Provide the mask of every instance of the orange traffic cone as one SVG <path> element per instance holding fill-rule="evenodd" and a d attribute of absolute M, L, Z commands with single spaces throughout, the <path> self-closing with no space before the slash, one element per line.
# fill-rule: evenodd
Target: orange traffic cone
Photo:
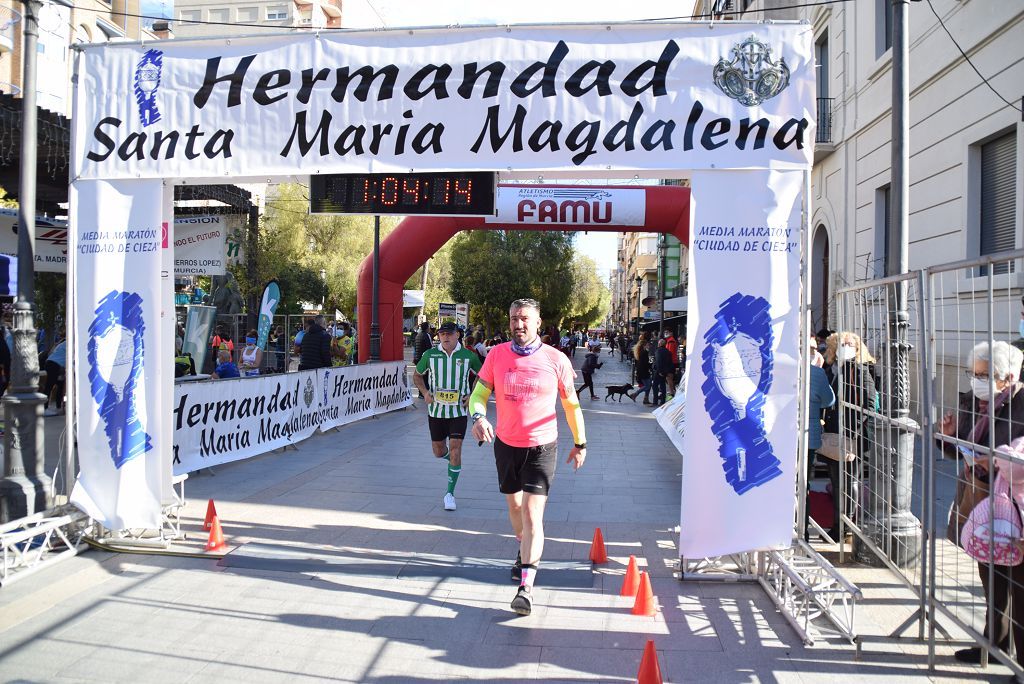
<path fill-rule="evenodd" d="M 649 577 L 647 572 L 642 572 L 640 576 L 639 585 L 634 605 L 632 609 L 632 615 L 654 616 L 656 613 L 656 603 Z"/>
<path fill-rule="evenodd" d="M 203 526 L 203 530 L 210 530 L 213 520 L 218 516 L 213 499 L 209 499 L 206 515 Z"/>
<path fill-rule="evenodd" d="M 205 546 L 205 551 L 214 551 L 222 548 L 225 546 L 225 542 L 218 516 L 214 516 L 208 541 Z"/>
<path fill-rule="evenodd" d="M 596 564 L 606 563 L 608 559 L 602 533 L 600 528 L 595 528 L 595 531 L 589 555 L 589 559 Z"/>
<path fill-rule="evenodd" d="M 640 584 L 639 573 L 635 556 L 631 555 L 630 557 L 622 587 L 620 592 L 620 596 L 636 597 Z"/>
<path fill-rule="evenodd" d="M 637 677 L 638 684 L 662 684 L 662 677 L 656 649 L 653 640 L 648 640 L 645 647 Z"/>

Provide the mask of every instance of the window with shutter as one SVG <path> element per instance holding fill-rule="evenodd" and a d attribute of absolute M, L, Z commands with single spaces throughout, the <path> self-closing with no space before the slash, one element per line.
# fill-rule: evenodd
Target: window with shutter
<path fill-rule="evenodd" d="M 1015 131 L 981 145 L 980 166 L 980 222 L 980 254 L 985 255 L 1011 250 L 1016 247 L 1015 221 L 1015 204 L 1016 154 Z M 1011 263 L 1003 263 L 994 267 L 994 274 L 1010 272 Z M 987 275 L 987 269 L 983 268 L 980 275 Z"/>

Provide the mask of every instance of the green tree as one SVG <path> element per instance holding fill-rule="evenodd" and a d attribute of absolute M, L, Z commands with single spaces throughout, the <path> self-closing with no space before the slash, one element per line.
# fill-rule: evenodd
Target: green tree
<path fill-rule="evenodd" d="M 472 320 L 483 323 L 488 330 L 504 329 L 507 325 L 508 304 L 517 298 L 532 297 L 541 302 L 542 316 L 546 324 L 561 325 L 570 312 L 570 304 L 573 282 L 571 233 L 531 231 L 500 231 L 473 231 L 458 236 L 451 247 L 451 292 L 456 300 L 469 303 Z"/>
<path fill-rule="evenodd" d="M 282 184 L 275 187 L 267 198 L 265 215 L 260 225 L 257 273 L 257 279 L 243 281 L 244 273 L 235 272 L 244 293 L 247 287 L 262 288 L 268 279 L 277 278 L 281 284 L 283 313 L 298 313 L 297 301 L 320 302 L 323 297 L 327 312 L 337 308 L 350 317 L 354 315 L 358 270 L 362 260 L 373 252 L 373 217 L 308 214 L 308 187 L 301 184 Z M 386 217 L 381 219 L 381 240 L 396 226 L 401 217 Z M 320 277 L 321 268 L 326 274 L 326 295 Z"/>
<path fill-rule="evenodd" d="M 599 276 L 596 263 L 588 256 L 577 253 L 574 257 L 572 264 L 573 287 L 570 302 L 569 315 L 572 323 L 580 323 L 586 326 L 591 327 L 603 321 L 610 307 L 610 292 Z"/>

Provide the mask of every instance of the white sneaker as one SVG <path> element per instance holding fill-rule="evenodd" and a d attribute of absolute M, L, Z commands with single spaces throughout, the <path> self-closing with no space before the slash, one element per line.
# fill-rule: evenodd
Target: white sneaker
<path fill-rule="evenodd" d="M 452 511 L 456 510 L 456 504 L 455 497 L 450 493 L 446 493 L 443 500 L 444 508 L 447 511 Z"/>

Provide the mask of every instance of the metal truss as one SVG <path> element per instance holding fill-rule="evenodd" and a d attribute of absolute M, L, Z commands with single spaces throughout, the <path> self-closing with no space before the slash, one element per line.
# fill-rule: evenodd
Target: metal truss
<path fill-rule="evenodd" d="M 184 484 L 189 475 L 185 474 L 174 477 L 172 481 L 172 498 L 164 503 L 161 509 L 161 525 L 160 529 L 136 528 L 128 528 L 120 530 L 109 530 L 97 524 L 95 533 L 91 537 L 107 546 L 133 547 L 167 549 L 173 541 L 184 538 L 185 534 L 181 531 L 180 514 L 186 504 Z"/>
<path fill-rule="evenodd" d="M 0 586 L 5 586 L 76 554 L 83 548 L 83 538 L 90 519 L 82 512 L 69 508 L 67 512 L 39 513 L 0 525 Z"/>
<path fill-rule="evenodd" d="M 680 579 L 686 581 L 758 582 L 806 645 L 812 645 L 819 632 L 813 622 L 820 617 L 828 619 L 843 637 L 856 644 L 855 617 L 856 602 L 863 598 L 860 589 L 848 581 L 824 558 L 802 540 L 796 540 L 790 548 L 780 551 L 748 552 L 701 559 L 680 558 Z"/>
<path fill-rule="evenodd" d="M 848 581 L 825 559 L 802 540 L 798 540 L 788 550 L 764 552 L 764 568 L 757 580 L 783 615 L 807 645 L 812 645 L 818 632 L 813 621 L 820 616 L 828 619 L 846 639 L 856 644 L 855 613 L 857 601 L 863 598 L 861 590 Z"/>

